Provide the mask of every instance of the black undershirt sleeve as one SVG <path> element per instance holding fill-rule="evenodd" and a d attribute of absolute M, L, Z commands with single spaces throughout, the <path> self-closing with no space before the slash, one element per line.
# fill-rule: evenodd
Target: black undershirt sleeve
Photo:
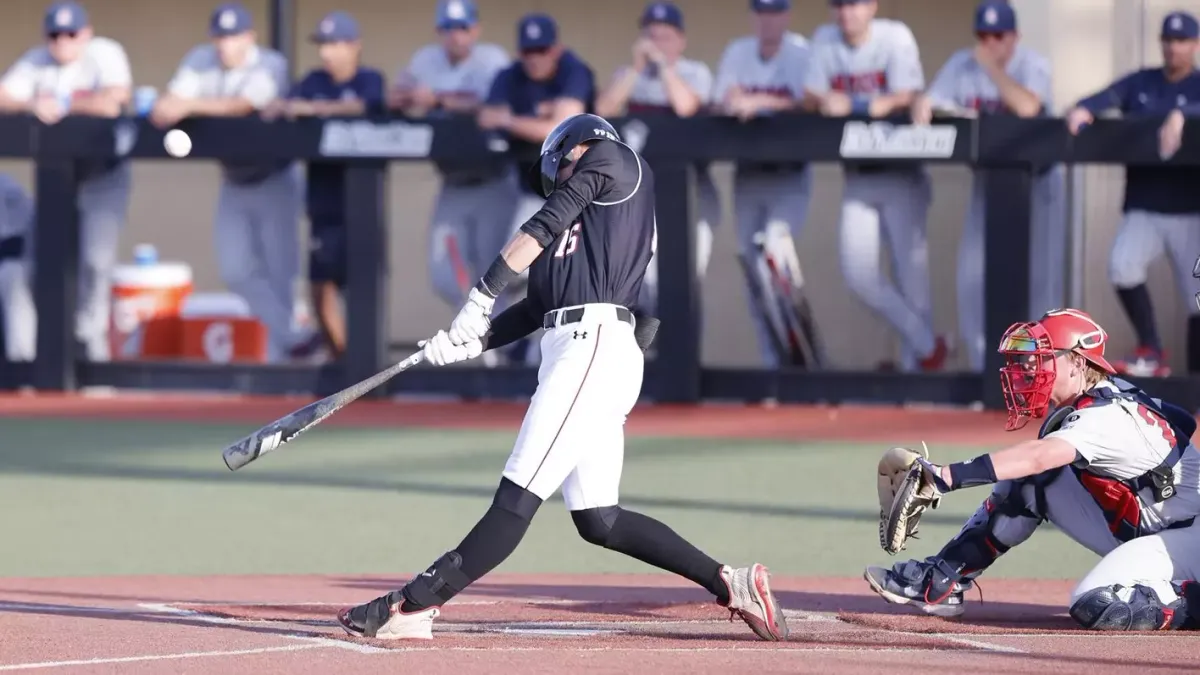
<path fill-rule="evenodd" d="M 541 327 L 541 316 L 536 312 L 528 298 L 523 298 L 492 318 L 491 327 L 488 334 L 483 341 L 484 350 L 491 350 L 503 347 L 525 337 Z"/>
<path fill-rule="evenodd" d="M 614 188 L 624 160 L 621 153 L 626 150 L 619 143 L 601 140 L 591 147 L 579 159 L 574 172 L 566 182 L 552 193 L 541 209 L 520 228 L 545 248 L 550 246 L 561 233 L 571 226 L 585 208 L 594 201 L 604 196 Z"/>

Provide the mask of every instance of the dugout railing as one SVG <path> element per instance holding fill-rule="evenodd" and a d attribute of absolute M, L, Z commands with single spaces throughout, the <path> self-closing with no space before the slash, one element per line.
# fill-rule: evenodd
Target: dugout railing
<path fill-rule="evenodd" d="M 360 119 L 263 122 L 257 119 L 189 119 L 179 125 L 192 139 L 192 152 L 182 160 L 166 155 L 162 131 L 139 119 L 68 118 L 50 127 L 26 116 L 1 116 L 0 157 L 27 158 L 35 163 L 37 236 L 34 293 L 39 315 L 37 361 L 27 364 L 0 362 L 0 388 L 31 386 L 40 390 L 71 390 L 85 386 L 149 389 L 220 390 L 264 394 L 328 392 L 372 375 L 388 361 L 387 239 L 392 237 L 385 188 L 389 163 L 453 157 L 457 162 L 507 151 L 501 139 L 481 133 L 470 119 Z M 73 328 L 79 248 L 75 164 L 80 160 L 123 156 L 140 161 L 284 158 L 346 162 L 349 275 L 347 293 L 348 350 L 341 362 L 322 366 L 242 365 L 139 361 L 89 362 L 80 359 Z M 981 400 L 990 407 L 1002 406 L 993 353 L 983 375 L 971 373 L 902 374 L 898 373 L 714 368 L 701 363 L 698 289 L 694 273 L 692 165 L 698 160 L 732 160 L 834 162 L 856 159 L 886 162 L 944 162 L 975 165 L 986 179 L 986 332 L 997 337 L 1014 321 L 1027 319 L 1030 188 L 1035 169 L 1055 163 L 1158 164 L 1157 136 L 1161 118 L 1099 120 L 1074 138 L 1057 119 L 1025 120 L 1003 116 L 935 121 L 930 127 L 913 127 L 900 120 L 833 119 L 807 115 L 784 115 L 743 122 L 723 117 L 677 118 L 649 116 L 614 120 L 619 131 L 636 141 L 656 172 L 661 324 L 656 358 L 648 362 L 644 397 L 663 402 L 776 399 L 782 402 L 863 401 L 963 404 Z M 417 368 L 395 379 L 379 394 L 428 393 L 478 398 L 523 396 L 531 393 L 537 380 L 534 367 Z M 1200 407 L 1200 379 L 1173 377 L 1155 381 L 1155 392 L 1195 409 Z M 1200 166 L 1200 139 L 1185 131 L 1182 148 L 1168 164 Z"/>

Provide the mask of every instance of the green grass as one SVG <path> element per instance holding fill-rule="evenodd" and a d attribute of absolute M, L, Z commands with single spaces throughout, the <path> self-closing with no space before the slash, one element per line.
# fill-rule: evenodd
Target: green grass
<path fill-rule="evenodd" d="M 0 419 L 0 576 L 71 576 L 132 574 L 371 573 L 410 575 L 456 544 L 487 507 L 510 448 L 513 433 L 323 428 L 233 474 L 224 467 L 219 449 L 249 431 L 242 425 Z M 716 558 L 733 564 L 762 561 L 779 574 L 857 576 L 865 565 L 894 562 L 878 548 L 875 465 L 883 446 L 685 439 L 631 439 L 627 444 L 621 503 L 663 520 Z M 580 541 L 559 499 L 545 503 L 521 547 L 499 570 L 513 572 L 646 572 L 645 565 Z M 1060 578 L 1078 577 L 1096 561 L 1094 556 L 1048 527 L 994 566 L 991 575 Z M 919 558 L 936 552 L 987 494 L 982 488 L 952 494 L 924 520 L 922 537 L 908 553 Z M 936 448 L 936 460 L 968 458 L 983 448 Z"/>

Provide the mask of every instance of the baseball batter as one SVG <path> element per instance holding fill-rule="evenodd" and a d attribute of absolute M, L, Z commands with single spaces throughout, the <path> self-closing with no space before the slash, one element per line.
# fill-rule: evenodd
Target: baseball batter
<path fill-rule="evenodd" d="M 1045 57 L 1019 44 L 1015 11 L 1005 0 L 986 0 L 977 7 L 974 23 L 976 47 L 957 51 L 940 70 L 926 93 L 918 97 L 911 110 L 914 123 L 929 124 L 935 110 L 966 116 L 1002 113 L 1026 118 L 1049 114 L 1052 108 L 1050 65 Z M 1050 165 L 1041 169 L 1032 186 L 1029 294 L 1031 311 L 1040 314 L 1064 303 L 1066 236 L 1064 169 Z M 959 247 L 957 282 L 959 326 L 971 370 L 982 372 L 986 348 L 984 306 L 984 220 L 985 208 L 983 180 L 976 174 Z"/>
<path fill-rule="evenodd" d="M 28 50 L 4 75 L 0 83 L 0 111 L 34 113 L 44 124 L 54 124 L 68 114 L 117 117 L 131 98 L 131 68 L 124 48 L 114 40 L 95 35 L 86 11 L 78 2 L 57 2 L 47 9 L 43 22 L 46 43 Z M 127 216 L 131 184 L 131 168 L 128 161 L 116 159 L 81 164 L 78 203 L 80 222 L 80 266 L 75 335 L 82 343 L 88 360 L 106 361 L 112 358 L 109 337 L 112 270 L 116 263 L 120 233 Z"/>
<path fill-rule="evenodd" d="M 1137 376 L 1166 376 L 1171 372 L 1165 363 L 1146 280 L 1150 264 L 1166 252 L 1170 257 L 1180 295 L 1188 306 L 1188 371 L 1200 372 L 1200 311 L 1190 300 L 1200 287 L 1190 273 L 1190 266 L 1200 248 L 1200 193 L 1195 189 L 1200 173 L 1195 167 L 1127 166 L 1122 220 L 1110 255 L 1110 279 L 1137 336 L 1137 347 L 1132 357 L 1114 364 L 1121 373 Z M 1165 114 L 1175 109 L 1188 108 L 1200 103 L 1200 75 L 1194 65 L 1200 43 L 1200 23 L 1190 14 L 1174 11 L 1163 20 L 1160 37 L 1164 66 L 1139 70 L 1114 82 L 1104 90 L 1080 101 L 1066 116 L 1068 129 L 1074 134 L 1101 113 L 1114 108 L 1127 115 Z M 1178 130 L 1182 132 L 1182 119 L 1178 119 Z"/>
<path fill-rule="evenodd" d="M 514 208 L 512 195 L 517 186 L 515 176 L 501 160 L 489 165 L 440 159 L 436 163 L 443 180 L 435 204 L 429 239 L 430 274 L 434 291 L 449 304 L 457 308 L 463 303 L 474 279 L 482 275 L 495 252 L 507 238 Z M 497 73 L 511 63 L 505 49 L 495 44 L 480 42 L 479 14 L 474 0 L 442 0 L 437 7 L 436 27 L 439 43 L 423 46 L 413 56 L 407 67 L 398 75 L 390 96 L 390 106 L 416 116 L 435 114 L 475 114 L 486 97 Z"/>
<path fill-rule="evenodd" d="M 632 63 L 618 69 L 607 87 L 596 98 L 596 113 L 602 116 L 670 114 L 680 117 L 689 117 L 705 111 L 709 104 L 714 76 L 706 63 L 682 56 L 686 46 L 683 12 L 672 2 L 652 2 L 644 9 L 639 23 L 640 33 L 632 48 Z M 698 216 L 695 233 L 697 274 L 702 277 L 706 270 L 712 247 L 712 229 L 721 219 L 721 204 L 706 162 L 695 165 L 695 185 L 698 203 Z M 641 305 L 653 314 L 657 305 L 657 260 L 652 258 L 645 277 Z M 627 132 L 626 137 L 632 148 L 639 149 Z"/>
<path fill-rule="evenodd" d="M 751 4 L 753 35 L 736 39 L 726 47 L 718 67 L 712 95 L 715 104 L 726 113 L 744 120 L 798 108 L 804 94 L 805 76 L 809 58 L 809 43 L 803 36 L 787 30 L 791 17 L 790 0 L 753 0 Z M 733 194 L 739 251 L 746 256 L 756 255 L 755 235 L 767 234 L 767 241 L 788 243 L 799 236 L 808 211 L 811 188 L 811 169 L 803 163 L 743 162 L 736 164 Z M 772 368 L 780 365 L 780 358 L 773 347 L 766 316 L 751 311 L 764 363 Z M 775 229 L 791 234 L 791 239 L 768 236 Z M 754 296 L 747 288 L 748 298 Z"/>
<path fill-rule="evenodd" d="M 998 557 L 1026 540 L 1047 520 L 1080 545 L 1103 557 L 1070 594 L 1070 614 L 1083 628 L 1099 630 L 1163 630 L 1200 628 L 1200 585 L 1193 583 L 1200 575 L 1200 527 L 1193 523 L 1200 510 L 1200 455 L 1189 440 L 1197 425 L 1191 413 L 1152 397 L 1127 382 L 1111 378 L 1115 370 L 1105 358 L 1106 332 L 1082 310 L 1066 309 L 1048 312 L 1038 321 L 1013 325 L 1002 338 L 999 349 L 1006 361 L 1000 375 L 1008 410 L 1008 430 L 1019 428 L 1031 419 L 1045 418 L 1037 438 L 964 462 L 941 466 L 916 457 L 937 495 L 968 487 L 995 484 L 991 494 L 960 531 L 935 557 L 866 569 L 865 580 L 888 602 L 913 605 L 928 613 L 947 617 L 963 613 L 963 594 Z"/>
<path fill-rule="evenodd" d="M 713 560 L 661 522 L 617 505 L 623 458 L 623 425 L 640 392 L 647 339 L 638 337 L 642 323 L 629 308 L 638 298 L 643 276 L 655 249 L 654 176 L 649 164 L 619 139 L 614 127 L 598 116 L 583 114 L 570 117 L 551 130 L 542 146 L 536 181 L 545 205 L 511 237 L 449 327 L 423 344 L 426 360 L 436 366 L 478 357 L 483 351 L 543 329 L 539 382 L 490 508 L 462 542 L 399 590 L 339 613 L 339 621 L 350 635 L 387 639 L 428 639 L 441 606 L 505 560 L 516 548 L 542 503 L 560 489 L 582 539 L 680 575 L 711 591 L 719 603 L 741 617 L 763 640 L 782 640 L 788 635 L 785 620 L 770 591 L 768 570 L 758 563 L 738 570 Z M 528 267 L 528 296 L 490 320 L 496 297 Z"/>
<path fill-rule="evenodd" d="M 268 331 L 268 361 L 277 361 L 285 355 L 295 358 L 309 356 L 322 343 L 309 332 L 301 333 L 293 328 L 295 289 L 299 268 L 298 225 L 302 192 L 300 169 L 293 161 L 257 163 L 223 162 L 214 230 L 218 266 L 229 289 L 242 296 Z M 251 13 L 241 4 L 230 3 L 219 6 L 212 14 L 210 28 L 212 43 L 194 47 L 183 59 L 168 86 L 168 93 L 156 102 L 150 120 L 162 127 L 169 127 L 189 116 L 244 116 L 263 109 L 290 89 L 287 63 L 280 53 L 257 45 Z"/>
<path fill-rule="evenodd" d="M 5 354 L 8 361 L 33 361 L 36 356 L 37 315 L 31 289 L 33 264 L 30 237 L 33 230 L 34 206 L 32 198 L 12 176 L 6 173 L 0 173 L 0 308 L 4 313 Z"/>
<path fill-rule="evenodd" d="M 934 332 L 926 234 L 926 217 L 931 197 L 929 179 L 924 167 L 847 162 L 840 225 L 841 266 L 848 286 L 864 303 L 890 323 L 902 338 L 900 366 L 903 371 L 941 369 L 948 353 L 945 339 Z M 882 118 L 908 109 L 925 84 L 917 43 L 910 29 L 899 21 L 876 18 L 877 0 L 830 0 L 836 24 L 820 26 L 814 35 L 805 84 L 805 107 L 829 116 L 859 115 Z M 891 244 L 895 286 L 883 277 L 879 262 L 884 234 Z"/>

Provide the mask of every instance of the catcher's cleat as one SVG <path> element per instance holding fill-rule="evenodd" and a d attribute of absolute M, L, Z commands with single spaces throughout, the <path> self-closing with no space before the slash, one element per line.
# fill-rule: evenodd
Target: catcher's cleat
<path fill-rule="evenodd" d="M 402 612 L 400 608 L 404 598 L 400 592 L 394 592 L 380 597 L 365 604 L 342 610 L 338 615 L 338 622 L 347 633 L 353 636 L 390 640 L 401 639 L 432 639 L 432 629 L 433 619 L 440 615 L 439 607 L 432 607 L 409 613 Z"/>
<path fill-rule="evenodd" d="M 726 565 L 721 567 L 720 576 L 729 589 L 729 601 L 726 607 L 731 611 L 730 620 L 737 614 L 762 640 L 773 641 L 786 640 L 789 633 L 785 618 L 769 587 L 769 571 L 765 566 L 756 563 L 749 567 L 735 569 Z"/>
<path fill-rule="evenodd" d="M 864 578 L 875 592 L 890 603 L 911 605 L 928 614 L 943 617 L 953 617 L 961 615 L 964 610 L 964 592 L 970 589 L 972 582 L 962 578 L 957 574 L 950 575 L 940 567 L 938 558 L 930 558 L 924 561 L 913 560 L 897 563 L 890 569 L 871 565 L 864 571 Z"/>

